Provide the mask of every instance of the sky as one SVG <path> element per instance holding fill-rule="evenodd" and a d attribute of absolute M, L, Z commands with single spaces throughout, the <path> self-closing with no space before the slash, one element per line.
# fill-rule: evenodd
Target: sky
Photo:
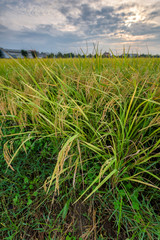
<path fill-rule="evenodd" d="M 4 48 L 15 49 L 37 50 L 41 52 L 52 52 L 56 53 L 60 51 L 64 53 L 70 52 L 79 53 L 82 51 L 86 54 L 94 52 L 94 45 L 102 52 L 111 50 L 114 54 L 120 54 L 123 49 L 132 53 L 143 53 L 160 54 L 160 0 L 114 0 L 110 1 L 104 0 L 0 0 L 0 47 Z"/>

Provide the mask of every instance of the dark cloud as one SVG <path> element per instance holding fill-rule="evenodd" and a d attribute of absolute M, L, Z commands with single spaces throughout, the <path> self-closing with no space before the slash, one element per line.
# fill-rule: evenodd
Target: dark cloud
<path fill-rule="evenodd" d="M 41 33 L 41 34 L 44 33 L 48 33 L 48 34 L 53 31 L 54 31 L 53 25 L 51 24 L 39 24 L 36 28 L 36 32 Z"/>
<path fill-rule="evenodd" d="M 156 17 L 160 17 L 160 5 L 158 9 L 158 6 L 157 9 L 150 10 L 152 11 L 148 14 L 147 19 L 148 21 L 151 20 L 155 19 Z"/>
<path fill-rule="evenodd" d="M 4 32 L 8 31 L 8 28 L 5 26 L 1 24 L 0 25 L 0 34 L 3 34 Z M 3 35 L 1 35 L 1 36 L 2 36 Z"/>
<path fill-rule="evenodd" d="M 160 35 L 160 26 L 156 26 L 155 24 L 145 23 L 134 23 L 136 24 L 132 24 L 130 28 L 128 29 L 128 33 L 129 31 L 133 36 L 137 35 L 135 36 L 140 35 L 150 35 L 148 34 L 152 35 L 157 36 L 155 35 Z"/>
<path fill-rule="evenodd" d="M 118 29 L 119 26 L 122 22 L 122 14 L 120 14 L 116 13 L 114 8 L 110 6 L 105 7 L 100 10 L 97 10 L 93 8 L 88 4 L 82 4 L 79 9 L 80 10 L 80 14 L 77 18 L 77 16 L 74 17 L 69 15 L 67 9 L 65 8 L 61 8 L 61 12 L 63 12 L 68 20 L 68 22 L 73 24 L 73 25 L 77 26 L 85 32 L 86 36 L 91 34 L 92 35 L 98 34 L 109 33 L 114 31 Z"/>
<path fill-rule="evenodd" d="M 117 11 L 123 11 L 128 10 L 132 7 L 139 6 L 138 3 L 125 3 L 121 4 L 118 8 L 117 6 Z"/>
<path fill-rule="evenodd" d="M 120 18 L 119 19 L 118 14 L 115 13 L 114 8 L 109 6 L 107 7 L 105 7 L 100 10 L 95 10 L 95 9 L 90 7 L 90 5 L 85 4 L 81 6 L 81 14 L 79 19 L 80 23 L 81 21 L 85 21 L 86 23 L 90 23 L 92 24 L 96 20 L 97 25 L 99 25 L 99 20 L 100 22 L 100 23 L 104 23 L 104 22 L 112 24 L 116 24 Z M 109 25 L 108 26 L 109 28 Z"/>

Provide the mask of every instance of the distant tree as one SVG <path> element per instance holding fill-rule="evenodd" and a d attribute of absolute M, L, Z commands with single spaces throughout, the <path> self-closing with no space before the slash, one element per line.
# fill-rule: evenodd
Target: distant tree
<path fill-rule="evenodd" d="M 67 53 L 66 53 L 64 54 L 63 55 L 64 58 L 69 58 L 71 56 Z"/>
<path fill-rule="evenodd" d="M 109 58 L 110 57 L 110 53 L 109 52 L 105 52 L 102 54 L 102 58 Z"/>
<path fill-rule="evenodd" d="M 92 54 L 88 54 L 87 58 L 92 58 L 93 57 Z"/>
<path fill-rule="evenodd" d="M 4 55 L 1 49 L 0 50 L 0 58 L 4 58 Z"/>
<path fill-rule="evenodd" d="M 55 56 L 55 54 L 54 53 L 50 53 L 50 55 L 49 53 L 47 57 L 50 58 L 54 58 Z"/>
<path fill-rule="evenodd" d="M 34 58 L 38 57 L 38 52 L 35 50 L 31 50 L 32 57 Z"/>
<path fill-rule="evenodd" d="M 145 58 L 146 58 L 150 55 L 145 54 L 141 54 L 140 57 Z"/>
<path fill-rule="evenodd" d="M 62 58 L 63 56 L 64 55 L 60 52 L 58 52 L 56 56 L 58 58 Z"/>
<path fill-rule="evenodd" d="M 70 52 L 72 53 L 69 53 L 70 57 L 73 58 L 75 57 L 74 53 Z"/>
<path fill-rule="evenodd" d="M 77 56 L 78 58 L 82 58 L 82 56 L 79 52 Z"/>
<path fill-rule="evenodd" d="M 156 54 L 155 56 L 154 54 L 154 58 L 160 58 L 160 55 Z"/>
<path fill-rule="evenodd" d="M 25 50 L 21 50 L 22 57 L 23 56 L 27 58 L 28 56 L 28 52 Z"/>
<path fill-rule="evenodd" d="M 63 53 L 63 58 L 74 58 L 75 55 L 72 53 L 65 53 L 64 55 Z"/>
<path fill-rule="evenodd" d="M 95 55 L 94 53 L 94 58 L 96 58 L 100 56 L 96 53 Z"/>

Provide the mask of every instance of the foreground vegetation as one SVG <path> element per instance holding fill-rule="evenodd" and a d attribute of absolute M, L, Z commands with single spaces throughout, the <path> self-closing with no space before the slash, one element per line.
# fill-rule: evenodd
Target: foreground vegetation
<path fill-rule="evenodd" d="M 1 231 L 2 239 L 64 239 L 68 240 L 81 239 L 145 239 L 160 239 L 160 216 L 159 212 L 160 192 L 160 179 L 159 175 L 160 161 L 160 59 L 130 59 L 126 58 L 120 59 L 104 59 L 98 57 L 91 59 L 48 59 L 0 60 L 0 131 L 2 144 L 0 148 L 1 178 L 0 186 L 1 204 Z"/>

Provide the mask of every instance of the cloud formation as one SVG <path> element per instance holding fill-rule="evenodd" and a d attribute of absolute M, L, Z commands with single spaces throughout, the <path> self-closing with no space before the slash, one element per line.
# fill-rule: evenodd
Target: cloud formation
<path fill-rule="evenodd" d="M 35 48 L 41 51 L 64 51 L 77 51 L 80 47 L 84 48 L 87 42 L 90 49 L 93 48 L 93 43 L 99 42 L 100 46 L 105 50 L 112 49 L 120 49 L 125 45 L 126 47 L 131 46 L 135 50 L 138 46 L 138 50 L 143 52 L 147 51 L 146 44 L 152 53 L 157 53 L 160 46 L 160 2 L 155 0 L 150 1 L 134 0 L 121 0 L 123 1 L 114 0 L 108 5 L 105 0 L 80 0 L 57 0 L 53 1 L 49 0 L 0 0 L 0 46 L 8 48 L 23 48 L 28 49 Z"/>

